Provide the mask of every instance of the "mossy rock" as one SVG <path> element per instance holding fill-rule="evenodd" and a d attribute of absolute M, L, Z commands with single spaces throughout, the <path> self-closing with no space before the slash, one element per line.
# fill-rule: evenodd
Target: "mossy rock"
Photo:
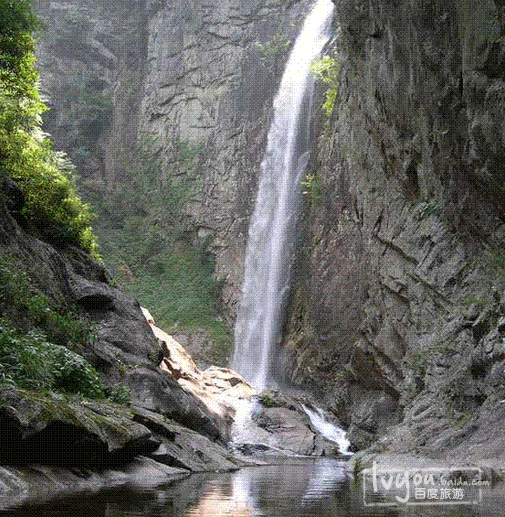
<path fill-rule="evenodd" d="M 296 401 L 287 395 L 280 392 L 276 390 L 268 390 L 261 392 L 258 396 L 258 400 L 261 405 L 266 408 L 270 408 L 281 407 L 297 411 L 301 410 L 300 404 Z"/>
<path fill-rule="evenodd" d="M 19 463 L 23 464 L 38 463 L 60 465 L 105 465 L 130 459 L 137 454 L 150 452 L 158 445 L 151 440 L 151 432 L 144 426 L 133 421 L 133 414 L 129 409 L 110 403 L 99 402 L 50 393 L 38 393 L 4 386 L 0 391 L 0 462 L 8 464 Z"/>

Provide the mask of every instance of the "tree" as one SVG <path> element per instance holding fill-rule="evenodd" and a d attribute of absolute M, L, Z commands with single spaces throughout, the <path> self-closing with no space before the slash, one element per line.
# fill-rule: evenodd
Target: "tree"
<path fill-rule="evenodd" d="M 38 86 L 38 74 L 34 67 L 35 56 L 34 52 L 35 44 L 31 33 L 40 26 L 33 12 L 31 0 L 0 0 L 0 175 L 12 178 L 23 192 L 26 202 L 23 213 L 31 221 L 41 237 L 58 242 L 71 242 L 93 253 L 96 249 L 96 243 L 90 228 L 92 216 L 89 208 L 77 195 L 72 177 L 73 166 L 65 154 L 53 152 L 51 140 L 41 130 L 41 115 L 47 108 L 40 98 Z"/>

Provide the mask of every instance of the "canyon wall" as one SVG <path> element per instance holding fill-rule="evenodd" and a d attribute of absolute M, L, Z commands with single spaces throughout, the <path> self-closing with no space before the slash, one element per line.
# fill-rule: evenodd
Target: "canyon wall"
<path fill-rule="evenodd" d="M 231 323 L 241 287 L 248 219 L 253 206 L 259 172 L 272 110 L 272 102 L 287 55 L 310 4 L 307 0 L 248 0 L 210 1 L 205 3 L 154 0 L 122 1 L 111 4 L 105 1 L 69 0 L 54 2 L 39 0 L 36 6 L 47 27 L 39 36 L 38 59 L 42 88 L 52 107 L 46 118 L 46 129 L 54 135 L 57 146 L 69 152 L 90 189 L 121 190 L 121 184 L 139 172 L 132 165 L 137 144 L 145 145 L 149 154 L 160 159 L 159 188 L 170 188 L 170 179 L 184 177 L 185 186 L 190 185 L 191 195 L 184 205 L 188 226 L 200 240 L 210 239 L 210 251 L 216 256 L 216 274 L 226 281 L 223 295 Z M 181 163 L 184 152 L 194 158 L 190 172 Z"/>
<path fill-rule="evenodd" d="M 495 425 L 503 415 L 503 398 L 505 286 L 503 194 L 505 106 L 505 60 L 503 2 L 441 1 L 343 0 L 337 3 L 336 23 L 340 28 L 328 52 L 340 65 L 332 85 L 339 93 L 330 119 L 321 114 L 317 159 L 312 165 L 312 177 L 303 229 L 306 235 L 299 259 L 298 280 L 292 298 L 282 365 L 287 378 L 320 392 L 348 426 L 354 447 L 365 448 L 383 435 L 379 450 L 440 452 L 463 443 L 474 454 L 499 455 L 503 438 Z"/>

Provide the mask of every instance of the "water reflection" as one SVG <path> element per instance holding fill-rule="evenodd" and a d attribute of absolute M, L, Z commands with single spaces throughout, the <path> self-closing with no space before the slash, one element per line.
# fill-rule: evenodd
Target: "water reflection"
<path fill-rule="evenodd" d="M 87 494 L 58 500 L 47 504 L 0 512 L 0 517 L 132 517 L 136 516 L 159 517 L 219 517 L 223 516 L 248 517 L 400 517 L 406 516 L 432 517 L 502 517 L 505 498 L 504 488 L 485 490 L 482 503 L 473 507 L 450 506 L 446 507 L 434 506 L 395 508 L 364 507 L 361 487 L 348 480 L 345 476 L 342 463 L 334 459 L 300 460 L 289 459 L 289 463 L 257 468 L 247 468 L 233 473 L 217 474 L 197 474 L 183 480 L 153 488 L 123 487 L 94 494 Z"/>
<path fill-rule="evenodd" d="M 319 501 L 332 495 L 340 490 L 345 481 L 345 477 L 342 465 L 333 460 L 307 462 L 306 460 L 295 463 L 291 460 L 290 464 L 276 465 L 260 469 L 254 468 L 244 469 L 238 472 L 232 479 L 233 493 L 233 500 L 241 503 L 241 511 L 249 511 L 240 515 L 260 516 L 269 515 L 274 511 L 281 515 L 305 515 L 304 511 Z"/>

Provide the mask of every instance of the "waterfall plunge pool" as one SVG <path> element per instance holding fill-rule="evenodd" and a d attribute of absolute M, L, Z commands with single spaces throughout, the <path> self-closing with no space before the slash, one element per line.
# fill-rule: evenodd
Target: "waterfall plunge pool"
<path fill-rule="evenodd" d="M 139 517 L 219 517 L 223 516 L 246 517 L 338 517 L 345 516 L 356 517 L 429 516 L 452 517 L 457 516 L 494 517 L 503 516 L 504 487 L 483 490 L 482 503 L 472 506 L 434 506 L 392 508 L 366 507 L 363 502 L 363 492 L 361 484 L 346 478 L 343 461 L 335 459 L 290 458 L 283 463 L 259 467 L 248 467 L 231 473 L 210 473 L 194 474 L 185 479 L 154 487 L 145 488 L 125 486 L 92 494 L 85 494 L 57 499 L 42 505 L 26 505 L 15 509 L 0 511 L 1 517 Z"/>

